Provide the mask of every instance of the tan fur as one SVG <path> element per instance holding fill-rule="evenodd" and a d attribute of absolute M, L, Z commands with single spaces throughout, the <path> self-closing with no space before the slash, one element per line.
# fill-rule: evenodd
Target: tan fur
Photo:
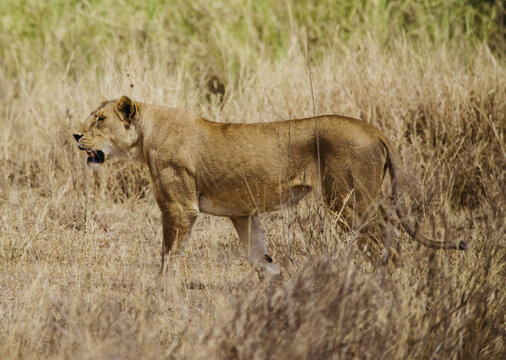
<path fill-rule="evenodd" d="M 248 258 L 262 276 L 266 273 L 279 273 L 279 268 L 270 261 L 265 244 L 264 231 L 256 216 L 260 213 L 274 211 L 285 205 L 293 203 L 309 192 L 321 189 L 323 197 L 328 206 L 339 211 L 351 193 L 353 200 L 346 203 L 344 215 L 352 216 L 353 211 L 360 216 L 366 213 L 370 205 L 377 202 L 386 169 L 391 169 L 393 199 L 399 199 L 399 162 L 397 154 L 388 140 L 380 131 L 362 121 L 344 116 L 331 115 L 305 119 L 253 124 L 225 124 L 210 122 L 189 110 L 157 106 L 133 101 L 123 96 L 119 100 L 104 102 L 85 121 L 76 138 L 81 149 L 104 151 L 106 160 L 115 157 L 134 159 L 146 163 L 150 170 L 155 197 L 162 213 L 163 233 L 162 268 L 164 256 L 173 248 L 179 249 L 188 237 L 198 213 L 202 212 L 231 218 L 244 244 Z M 464 246 L 431 241 L 417 234 L 413 226 L 403 222 L 409 233 L 427 246 L 439 248 L 455 248 Z M 397 208 L 402 221 L 404 216 L 402 203 Z"/>

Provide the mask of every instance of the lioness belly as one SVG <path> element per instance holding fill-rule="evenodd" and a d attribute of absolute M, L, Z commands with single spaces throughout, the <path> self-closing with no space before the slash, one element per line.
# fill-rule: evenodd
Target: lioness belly
<path fill-rule="evenodd" d="M 247 215 L 245 209 L 241 209 L 241 208 L 232 204 L 227 204 L 221 201 L 218 201 L 212 198 L 205 195 L 201 195 L 199 199 L 199 206 L 200 212 L 212 215 L 221 216 L 236 216 Z"/>
<path fill-rule="evenodd" d="M 247 216 L 256 213 L 269 212 L 278 210 L 285 206 L 289 206 L 299 201 L 305 195 L 312 191 L 312 187 L 308 186 L 292 186 L 288 191 L 265 193 L 260 196 L 254 196 L 251 194 L 234 194 L 225 193 L 220 196 L 201 194 L 199 198 L 199 206 L 200 212 L 217 216 Z"/>

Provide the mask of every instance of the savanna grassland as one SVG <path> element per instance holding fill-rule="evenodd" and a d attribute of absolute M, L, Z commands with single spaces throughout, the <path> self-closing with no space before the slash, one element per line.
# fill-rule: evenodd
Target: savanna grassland
<path fill-rule="evenodd" d="M 152 1 L 2 0 L 0 10 L 0 359 L 229 359 L 506 359 L 505 237 L 506 183 L 505 116 L 506 112 L 505 11 L 502 1 L 247 1 Z M 185 251 L 171 262 L 169 273 L 159 276 L 162 222 L 150 188 L 148 171 L 139 164 L 111 160 L 96 171 L 86 166 L 85 155 L 77 150 L 71 132 L 102 100 L 125 96 L 146 102 L 193 109 L 208 119 L 223 122 L 271 121 L 334 113 L 357 117 L 382 129 L 400 152 L 405 172 L 416 179 L 411 186 L 420 188 L 420 198 L 414 201 L 422 230 L 433 238 L 467 242 L 471 247 L 467 252 L 435 251 L 419 246 L 392 220 L 384 239 L 398 254 L 397 263 L 374 267 L 354 244 L 358 234 L 341 229 L 314 197 L 301 201 L 297 206 L 260 216 L 267 230 L 270 254 L 282 267 L 284 281 L 260 280 L 248 263 L 229 219 L 201 215 Z M 388 189 L 385 185 L 383 202 L 388 205 Z M 309 69 L 314 93 L 312 102 Z"/>

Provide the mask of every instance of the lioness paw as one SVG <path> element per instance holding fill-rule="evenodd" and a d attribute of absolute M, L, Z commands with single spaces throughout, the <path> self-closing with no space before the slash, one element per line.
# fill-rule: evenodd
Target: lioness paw
<path fill-rule="evenodd" d="M 256 266 L 255 267 L 255 271 L 256 270 L 260 279 L 269 278 L 275 276 L 280 276 L 281 274 L 281 270 L 279 266 L 279 265 L 272 263 L 266 262 L 262 262 L 262 263 Z"/>

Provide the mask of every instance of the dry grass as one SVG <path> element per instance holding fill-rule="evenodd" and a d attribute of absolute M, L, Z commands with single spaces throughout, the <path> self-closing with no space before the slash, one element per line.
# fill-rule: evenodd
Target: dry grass
<path fill-rule="evenodd" d="M 125 94 L 137 100 L 172 106 L 186 106 L 216 121 L 252 122 L 311 116 L 313 112 L 304 49 L 304 36 L 294 31 L 283 56 L 244 61 L 244 69 L 222 66 L 222 71 L 237 71 L 227 77 L 213 69 L 227 87 L 224 104 L 208 92 L 206 84 L 212 71 L 189 61 L 192 48 L 178 58 L 167 43 L 159 50 L 133 46 L 126 51 L 97 45 L 97 56 L 87 66 L 65 67 L 52 54 L 41 54 L 42 63 L 27 63 L 20 59 L 15 73 L 6 65 L 0 72 L 0 358 L 131 358 L 224 359 L 427 358 L 446 359 L 469 358 L 500 359 L 505 357 L 505 173 L 506 68 L 503 53 L 492 53 L 486 45 L 463 42 L 434 45 L 423 44 L 398 36 L 386 45 L 371 34 L 317 48 L 312 68 L 316 114 L 337 113 L 360 117 L 384 130 L 401 152 L 406 171 L 419 181 L 425 230 L 435 237 L 467 241 L 472 248 L 466 252 L 433 251 L 414 245 L 406 234 L 394 226 L 389 238 L 400 253 L 397 267 L 373 269 L 353 244 L 355 235 L 336 228 L 332 218 L 310 198 L 295 207 L 261 217 L 268 231 L 271 256 L 283 266 L 284 282 L 259 281 L 244 257 L 232 225 L 227 219 L 203 216 L 198 220 L 185 252 L 172 263 L 170 274 L 158 276 L 161 241 L 160 214 L 153 200 L 146 168 L 115 161 L 95 172 L 87 168 L 71 137 L 71 130 L 104 97 L 115 98 Z M 21 42 L 11 48 L 3 47 L 4 54 L 28 51 Z M 226 46 L 226 42 L 218 36 L 214 46 Z M 242 49 L 227 50 L 236 56 Z"/>

